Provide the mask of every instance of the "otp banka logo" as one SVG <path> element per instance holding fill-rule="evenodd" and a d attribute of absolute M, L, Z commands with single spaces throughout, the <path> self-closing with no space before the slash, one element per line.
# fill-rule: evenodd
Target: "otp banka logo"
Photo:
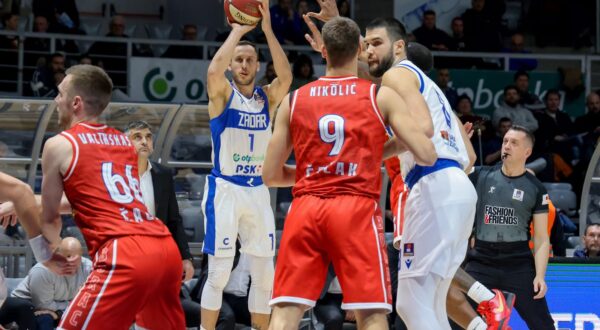
<path fill-rule="evenodd" d="M 175 85 L 176 84 L 174 72 L 167 71 L 163 76 L 159 67 L 158 67 L 149 71 L 145 76 L 143 82 L 143 88 L 144 94 L 149 101 L 171 101 L 176 97 L 178 89 Z M 196 101 L 200 99 L 204 92 L 204 85 L 202 81 L 198 79 L 191 79 L 186 83 L 185 90 L 185 97 L 188 100 Z"/>

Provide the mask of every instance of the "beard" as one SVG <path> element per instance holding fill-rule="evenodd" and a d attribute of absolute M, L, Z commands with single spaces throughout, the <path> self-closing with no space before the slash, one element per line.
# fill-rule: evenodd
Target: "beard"
<path fill-rule="evenodd" d="M 372 76 L 377 77 L 382 77 L 385 72 L 391 68 L 394 62 L 394 58 L 392 50 L 390 48 L 390 52 L 383 58 L 382 58 L 377 66 L 373 68 L 369 65 L 369 72 Z"/>
<path fill-rule="evenodd" d="M 237 86 L 246 86 L 254 84 L 255 78 L 256 75 L 250 75 L 244 79 L 239 76 L 233 75 L 232 74 L 233 80 Z"/>

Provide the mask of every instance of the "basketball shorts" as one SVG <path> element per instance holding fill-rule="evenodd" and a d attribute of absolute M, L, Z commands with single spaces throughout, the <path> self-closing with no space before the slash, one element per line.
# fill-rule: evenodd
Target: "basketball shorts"
<path fill-rule="evenodd" d="M 448 167 L 424 176 L 415 183 L 409 193 L 405 208 L 403 233 L 400 248 L 399 278 L 423 276 L 432 272 L 444 278 L 452 277 L 464 259 L 466 254 L 468 239 L 472 231 L 477 199 L 477 194 L 467 175 L 459 167 Z"/>
<path fill-rule="evenodd" d="M 367 197 L 346 195 L 329 198 L 322 198 L 309 195 L 305 195 L 294 199 L 285 223 L 276 265 L 273 295 L 270 305 L 281 303 L 295 303 L 313 307 L 324 287 L 329 264 L 332 263 L 338 277 L 343 294 L 342 309 L 383 309 L 392 312 L 392 299 L 387 255 L 381 213 L 376 201 Z"/>
<path fill-rule="evenodd" d="M 133 323 L 145 329 L 185 329 L 185 319 L 179 296 L 182 277 L 182 261 L 177 247 L 171 236 L 162 237 L 144 236 L 125 236 L 110 240 L 100 248 L 94 259 L 93 269 L 86 281 L 63 315 L 58 329 L 129 329 Z"/>
<path fill-rule="evenodd" d="M 241 253 L 262 257 L 273 257 L 276 245 L 274 217 L 270 202 L 270 195 L 267 187 L 263 185 L 255 187 L 248 187 L 240 186 L 209 174 L 206 181 L 202 206 L 204 217 L 205 238 L 203 244 L 203 252 L 218 257 L 233 257 L 235 253 L 236 240 L 239 236 L 241 247 Z"/>
<path fill-rule="evenodd" d="M 399 249 L 404 225 L 405 217 L 405 209 L 409 191 L 407 186 L 405 185 L 400 176 L 399 176 L 394 180 L 399 180 L 399 183 L 393 182 L 392 184 L 392 188 L 390 191 L 390 204 L 392 212 L 393 218 L 394 229 L 393 240 L 393 244 L 394 248 Z"/>

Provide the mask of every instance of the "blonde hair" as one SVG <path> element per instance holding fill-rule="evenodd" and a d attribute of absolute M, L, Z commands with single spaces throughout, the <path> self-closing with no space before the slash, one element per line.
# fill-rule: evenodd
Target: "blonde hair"
<path fill-rule="evenodd" d="M 90 115 L 100 115 L 107 106 L 111 99 L 113 86 L 112 80 L 102 68 L 91 65 L 84 64 L 73 66 L 66 70 L 66 74 L 71 77 L 68 92 L 71 97 L 77 96 L 81 97 L 86 106 L 86 112 Z"/>

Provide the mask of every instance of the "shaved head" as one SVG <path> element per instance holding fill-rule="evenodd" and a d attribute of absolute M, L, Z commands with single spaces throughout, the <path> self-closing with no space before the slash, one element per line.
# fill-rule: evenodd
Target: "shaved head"
<path fill-rule="evenodd" d="M 83 249 L 80 242 L 76 238 L 72 237 L 66 237 L 61 241 L 60 248 L 61 253 L 67 257 L 67 258 L 71 256 L 77 256 L 75 255 L 81 256 L 83 252 Z"/>

